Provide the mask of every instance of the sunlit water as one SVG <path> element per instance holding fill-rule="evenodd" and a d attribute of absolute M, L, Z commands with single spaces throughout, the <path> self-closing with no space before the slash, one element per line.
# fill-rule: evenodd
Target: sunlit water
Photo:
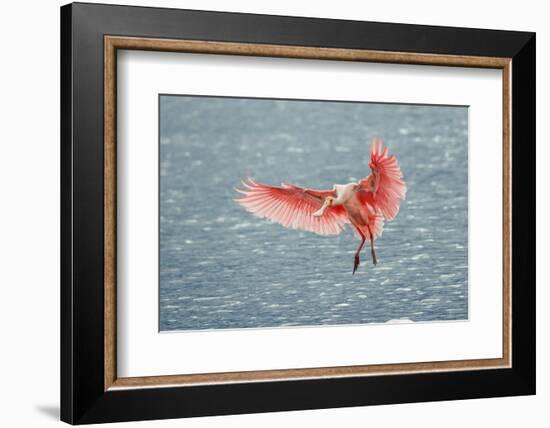
<path fill-rule="evenodd" d="M 380 323 L 397 320 L 424 321 L 468 319 L 468 115 L 466 107 L 454 107 L 259 100 L 161 96 L 160 178 L 160 330 L 303 326 L 337 324 Z M 331 188 L 333 184 L 354 181 L 369 174 L 369 140 L 379 135 L 399 160 L 408 188 L 407 198 L 395 220 L 386 224 L 383 235 L 375 242 L 379 264 L 374 268 L 367 249 L 362 255 L 362 263 L 356 274 L 352 276 L 353 256 L 359 241 L 349 227 L 341 235 L 325 237 L 289 229 L 251 215 L 233 201 L 240 178 L 250 176 L 261 182 L 278 185 L 282 181 L 314 188 Z"/>

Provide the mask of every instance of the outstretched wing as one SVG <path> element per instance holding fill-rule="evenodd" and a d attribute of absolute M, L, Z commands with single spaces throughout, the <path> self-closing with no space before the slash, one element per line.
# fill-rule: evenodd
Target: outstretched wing
<path fill-rule="evenodd" d="M 371 143 L 371 158 L 370 165 L 372 172 L 371 176 L 366 180 L 372 183 L 372 200 L 367 194 L 371 192 L 361 191 L 365 203 L 372 204 L 376 209 L 380 211 L 386 220 L 392 220 L 397 214 L 399 210 L 401 201 L 405 199 L 407 187 L 405 183 L 402 179 L 402 173 L 396 158 L 388 155 L 388 148 L 383 148 L 381 139 L 374 138 Z"/>
<path fill-rule="evenodd" d="M 258 217 L 265 218 L 289 228 L 306 230 L 321 235 L 335 235 L 340 233 L 348 221 L 347 214 L 342 206 L 329 207 L 321 217 L 314 217 L 313 213 L 320 209 L 326 196 L 335 196 L 334 191 L 306 189 L 298 186 L 283 184 L 279 187 L 258 183 L 249 178 L 246 182 L 242 182 L 245 189 L 235 189 L 244 197 L 234 200 Z"/>

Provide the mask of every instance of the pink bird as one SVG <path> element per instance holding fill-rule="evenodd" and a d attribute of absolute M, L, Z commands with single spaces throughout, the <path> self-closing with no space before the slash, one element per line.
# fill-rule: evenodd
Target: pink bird
<path fill-rule="evenodd" d="M 405 199 L 406 185 L 402 178 L 401 170 L 395 156 L 389 156 L 387 147 L 383 149 L 382 140 L 374 138 L 371 143 L 370 163 L 371 175 L 356 182 L 343 185 L 334 185 L 332 190 L 314 190 L 284 183 L 279 187 L 258 183 L 251 179 L 242 182 L 246 189 L 235 189 L 245 196 L 234 200 L 258 217 L 269 219 L 288 228 L 308 231 L 323 235 L 336 235 L 342 232 L 346 224 L 351 224 L 357 233 L 361 241 L 354 258 L 353 274 L 360 264 L 360 253 L 367 238 L 370 242 L 373 265 L 377 264 L 374 242 L 382 233 L 384 221 L 393 220 L 399 211 L 401 200 Z"/>

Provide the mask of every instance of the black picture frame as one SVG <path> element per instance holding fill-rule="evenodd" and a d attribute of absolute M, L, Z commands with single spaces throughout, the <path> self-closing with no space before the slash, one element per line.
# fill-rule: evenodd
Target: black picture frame
<path fill-rule="evenodd" d="M 76 424 L 308 409 L 535 394 L 535 383 L 535 37 L 535 33 L 291 17 L 77 3 L 61 7 L 61 420 Z M 436 54 L 502 57 L 512 58 L 512 351 L 512 367 L 504 369 L 422 373 L 357 377 L 118 390 L 104 390 L 104 221 L 103 81 L 104 35 L 109 35 L 358 49 Z"/>

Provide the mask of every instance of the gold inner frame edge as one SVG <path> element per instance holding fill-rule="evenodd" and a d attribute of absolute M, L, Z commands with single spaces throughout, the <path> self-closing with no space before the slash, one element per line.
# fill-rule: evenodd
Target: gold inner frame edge
<path fill-rule="evenodd" d="M 504 368 L 511 367 L 511 226 L 511 186 L 512 182 L 511 159 L 511 58 L 414 53 L 315 47 L 150 38 L 111 36 L 104 36 L 104 390 L 151 387 L 204 385 L 211 384 L 291 380 L 321 378 L 358 377 L 362 376 Z M 318 368 L 297 368 L 270 370 L 117 378 L 116 267 L 116 191 L 117 187 L 116 154 L 116 127 L 117 49 L 271 57 L 425 65 L 486 68 L 502 69 L 503 87 L 503 309 L 503 349 L 502 358 L 408 363 L 326 367 Z"/>

